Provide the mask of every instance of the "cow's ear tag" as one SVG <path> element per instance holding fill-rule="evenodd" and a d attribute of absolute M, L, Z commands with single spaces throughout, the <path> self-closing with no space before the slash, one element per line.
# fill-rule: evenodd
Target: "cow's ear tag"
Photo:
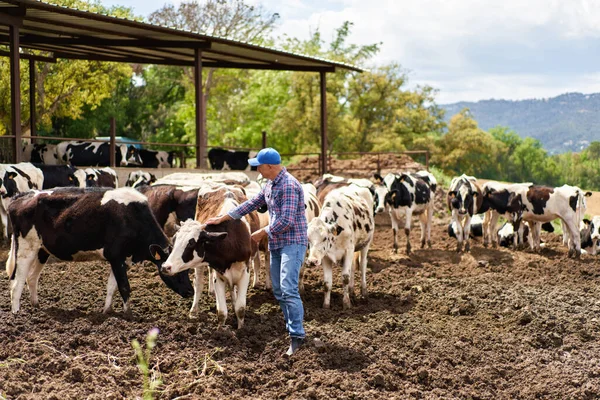
<path fill-rule="evenodd" d="M 396 196 L 396 195 L 395 191 L 394 193 L 392 193 L 391 199 L 394 200 L 395 200 Z"/>
<path fill-rule="evenodd" d="M 154 254 L 154 259 L 158 261 L 162 260 L 161 259 L 161 256 L 160 255 L 156 250 Z"/>

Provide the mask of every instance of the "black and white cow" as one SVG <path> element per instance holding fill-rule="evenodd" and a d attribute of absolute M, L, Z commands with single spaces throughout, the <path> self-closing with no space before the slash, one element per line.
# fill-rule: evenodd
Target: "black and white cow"
<path fill-rule="evenodd" d="M 36 168 L 40 169 L 43 175 L 43 184 L 41 189 L 49 189 L 57 187 L 85 187 L 85 180 L 86 176 L 85 171 L 76 169 L 75 167 L 64 165 L 56 165 L 34 164 Z"/>
<path fill-rule="evenodd" d="M 91 168 L 85 168 L 86 178 L 86 187 L 97 187 L 118 188 L 118 177 L 116 171 L 109 167 L 106 167 L 101 169 Z"/>
<path fill-rule="evenodd" d="M 509 208 L 515 210 L 514 215 L 515 230 L 518 230 L 521 221 L 529 221 L 532 234 L 532 241 L 531 246 L 533 250 L 540 251 L 540 237 L 541 223 L 550 222 L 555 219 L 560 218 L 569 234 L 569 257 L 579 258 L 581 251 L 581 240 L 579 230 L 579 224 L 583 219 L 583 208 L 582 204 L 587 193 L 576 187 L 566 185 L 556 188 L 544 186 L 530 185 L 532 186 L 517 189 L 511 196 Z"/>
<path fill-rule="evenodd" d="M 498 237 L 496 233 L 498 230 L 497 225 L 500 216 L 503 215 L 510 220 L 510 214 L 514 211 L 509 210 L 509 199 L 514 190 L 520 187 L 529 187 L 533 183 L 525 183 L 509 184 L 492 181 L 488 181 L 481 186 L 483 201 L 482 208 L 486 209 L 483 224 L 484 232 L 484 247 L 491 243 L 494 248 L 498 245 L 497 241 Z M 523 231 L 517 236 L 523 239 Z M 514 244 L 515 248 L 519 244 L 517 240 Z"/>
<path fill-rule="evenodd" d="M 155 175 L 149 172 L 141 171 L 143 170 L 134 171 L 129 173 L 125 186 L 136 188 L 136 187 L 144 185 L 150 185 L 157 181 L 157 179 Z"/>
<path fill-rule="evenodd" d="M 352 185 L 339 188 L 332 191 L 326 196 L 319 216 L 311 221 L 308 226 L 309 251 L 307 266 L 323 266 L 325 289 L 323 308 L 330 308 L 330 302 L 332 286 L 332 265 L 342 262 L 343 309 L 351 308 L 350 296 L 354 296 L 354 252 L 360 252 L 359 260 L 361 275 L 361 295 L 366 298 L 367 294 L 366 277 L 367 257 L 374 233 L 374 221 L 372 211 L 372 196 L 368 189 Z"/>
<path fill-rule="evenodd" d="M 372 180 L 361 178 L 346 178 L 330 174 L 325 174 L 315 182 L 317 199 L 322 202 L 329 192 L 337 188 L 350 185 L 366 188 L 371 192 L 373 199 L 373 215 L 381 213 L 385 210 L 385 197 L 388 192 L 388 189 L 383 182 L 383 178 L 377 174 L 374 175 L 374 180 Z"/>
<path fill-rule="evenodd" d="M 219 148 L 212 148 L 208 153 L 209 162 L 212 170 L 256 170 L 256 167 L 250 167 L 247 160 L 255 156 L 255 152 L 245 151 L 236 151 Z"/>
<path fill-rule="evenodd" d="M 6 270 L 10 280 L 11 307 L 13 314 L 20 310 L 20 299 L 25 283 L 29 286 L 32 305 L 38 306 L 37 290 L 40 273 L 50 254 L 61 260 L 71 261 L 86 253 L 94 254 L 110 263 L 111 272 L 107 285 L 107 293 L 103 313 L 111 310 L 114 293 L 118 289 L 123 301 L 123 309 L 127 314 L 130 310 L 129 300 L 131 291 L 127 275 L 126 260 L 129 256 L 134 263 L 146 260 L 156 261 L 150 251 L 150 246 L 165 248 L 170 244 L 148 207 L 147 200 L 143 195 L 131 188 L 124 188 L 111 190 L 99 188 L 60 188 L 47 191 L 33 191 L 17 196 L 9 206 L 8 210 L 13 229 L 10 253 L 6 265 Z M 184 297 L 192 296 L 193 290 L 187 272 L 173 276 L 166 276 L 161 272 L 160 263 L 156 262 L 162 279 L 173 290 Z"/>
<path fill-rule="evenodd" d="M 60 164 L 56 151 L 56 145 L 48 144 L 29 144 L 23 147 L 23 161 L 26 162 L 36 163 L 48 165 L 56 165 Z"/>
<path fill-rule="evenodd" d="M 147 168 L 172 168 L 174 164 L 174 157 L 176 154 L 176 152 L 157 151 L 153 150 L 141 149 L 140 148 L 139 153 L 142 163 L 142 167 Z"/>
<path fill-rule="evenodd" d="M 398 252 L 398 246 L 397 235 L 401 219 L 404 213 L 405 219 L 404 231 L 407 237 L 406 252 L 409 255 L 411 251 L 410 236 L 412 218 L 413 214 L 419 216 L 421 231 L 421 249 L 427 244 L 431 249 L 431 228 L 433 215 L 434 193 L 429 182 L 435 182 L 435 178 L 432 176 L 426 180 L 423 177 L 423 173 L 410 173 L 394 174 L 390 173 L 384 178 L 384 182 L 389 191 L 386 196 L 385 201 L 389 208 L 390 219 L 391 218 L 394 241 L 393 248 L 394 252 Z"/>
<path fill-rule="evenodd" d="M 451 223 L 456 227 L 457 245 L 457 252 L 461 252 L 463 247 L 463 242 L 465 243 L 464 250 L 470 252 L 470 241 L 471 219 L 475 214 L 484 211 L 481 206 L 483 202 L 483 198 L 480 190 L 476 183 L 476 178 L 462 174 L 462 176 L 453 178 L 447 196 L 447 204 L 448 208 L 451 213 Z"/>
<path fill-rule="evenodd" d="M 67 141 L 57 145 L 57 154 L 58 158 L 61 162 L 77 166 L 110 166 L 110 144 L 106 142 Z M 132 145 L 121 144 L 116 146 L 115 155 L 115 161 L 117 166 L 140 166 L 142 163 L 138 149 Z"/>
<path fill-rule="evenodd" d="M 224 214 L 241 204 L 246 198 L 240 189 L 224 185 L 218 186 L 206 186 L 199 189 L 198 194 L 195 219 L 184 221 L 174 238 L 173 248 L 161 268 L 165 274 L 173 274 L 190 269 L 195 269 L 194 290 L 194 300 L 189 316 L 194 316 L 197 311 L 199 298 L 203 290 L 204 270 L 207 265 L 215 272 L 215 291 L 219 326 L 223 325 L 227 316 L 226 293 L 226 283 L 230 288 L 234 311 L 237 317 L 238 329 L 243 328 L 246 306 L 246 296 L 249 283 L 249 270 L 251 259 L 255 257 L 258 247 L 250 238 L 251 234 L 259 228 L 259 222 L 255 212 L 249 214 L 240 220 L 230 220 L 218 225 L 205 225 L 204 223 L 208 218 Z"/>
<path fill-rule="evenodd" d="M 479 237 L 483 237 L 484 233 L 483 230 L 483 219 L 478 213 L 472 217 L 471 221 L 471 225 L 470 234 L 471 238 Z M 458 229 L 456 221 L 452 221 L 448 226 L 448 235 L 453 238 L 457 238 L 456 233 Z"/>
<path fill-rule="evenodd" d="M 20 193 L 43 188 L 44 178 L 42 171 L 30 163 L 20 163 L 18 164 L 0 164 L 0 216 L 3 226 L 3 238 L 8 238 L 8 213 L 7 215 L 8 205 L 12 202 L 12 197 Z"/>
<path fill-rule="evenodd" d="M 592 220 L 586 219 L 583 220 L 580 228 L 581 244 L 582 252 L 585 250 L 588 254 L 595 255 L 598 253 L 598 243 L 600 239 L 600 216 L 594 216 Z"/>

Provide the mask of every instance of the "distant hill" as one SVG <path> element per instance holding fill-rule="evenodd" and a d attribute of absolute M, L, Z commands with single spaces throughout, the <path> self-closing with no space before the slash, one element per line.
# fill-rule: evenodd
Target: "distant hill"
<path fill-rule="evenodd" d="M 515 131 L 522 137 L 532 137 L 540 140 L 546 150 L 553 154 L 571 151 L 579 151 L 585 148 L 593 141 L 600 141 L 600 93 L 592 94 L 568 93 L 553 98 L 512 101 L 504 100 L 487 100 L 475 102 L 460 102 L 440 106 L 446 110 L 446 121 L 465 108 L 469 108 L 481 128 L 487 130 L 499 125 L 509 127 Z"/>

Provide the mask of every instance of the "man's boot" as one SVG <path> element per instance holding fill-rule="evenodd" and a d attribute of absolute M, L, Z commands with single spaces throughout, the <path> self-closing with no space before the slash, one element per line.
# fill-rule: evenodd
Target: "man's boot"
<path fill-rule="evenodd" d="M 303 338 L 291 337 L 291 341 L 290 346 L 286 353 L 284 353 L 288 356 L 290 356 L 296 352 L 302 345 L 304 340 Z"/>

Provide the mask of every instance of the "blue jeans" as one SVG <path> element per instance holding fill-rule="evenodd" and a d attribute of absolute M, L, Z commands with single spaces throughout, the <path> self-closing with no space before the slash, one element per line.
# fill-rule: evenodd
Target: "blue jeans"
<path fill-rule="evenodd" d="M 302 301 L 299 294 L 298 284 L 300 268 L 303 263 L 306 251 L 306 246 L 293 244 L 277 249 L 271 250 L 270 264 L 270 270 L 274 296 L 279 303 L 283 313 L 286 327 L 291 337 L 300 338 L 305 338 L 305 333 L 303 323 L 304 311 Z"/>

